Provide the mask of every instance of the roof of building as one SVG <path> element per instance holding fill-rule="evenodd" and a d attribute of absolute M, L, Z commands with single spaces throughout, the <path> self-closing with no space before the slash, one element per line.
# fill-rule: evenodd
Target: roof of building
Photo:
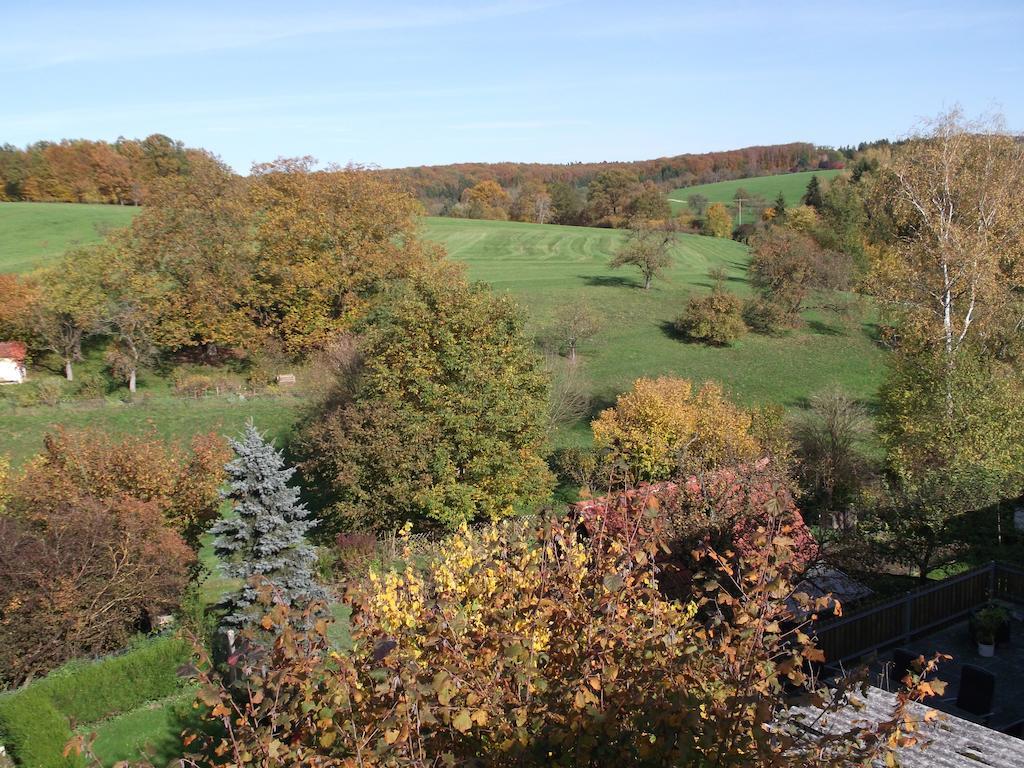
<path fill-rule="evenodd" d="M 924 722 L 926 713 L 933 709 L 918 703 L 910 703 L 909 712 L 918 722 L 920 736 L 928 745 L 898 748 L 897 755 L 901 768 L 1010 768 L 1024 765 L 1024 740 L 991 729 L 982 725 L 942 712 L 932 722 Z M 811 729 L 819 733 L 838 733 L 860 725 L 874 725 L 891 719 L 896 702 L 895 695 L 871 686 L 868 695 L 852 697 L 864 705 L 860 708 L 849 706 L 822 717 Z M 817 716 L 817 711 L 807 708 L 806 713 L 812 717 Z"/>
<path fill-rule="evenodd" d="M 25 360 L 27 352 L 27 346 L 21 342 L 15 341 L 9 341 L 7 342 L 0 342 L 0 359 L 13 359 L 20 362 Z"/>

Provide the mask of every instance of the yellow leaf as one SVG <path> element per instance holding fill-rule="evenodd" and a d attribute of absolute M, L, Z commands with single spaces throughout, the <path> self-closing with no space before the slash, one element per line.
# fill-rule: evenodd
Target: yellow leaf
<path fill-rule="evenodd" d="M 468 709 L 461 709 L 453 719 L 452 723 L 453 727 L 461 733 L 464 733 L 468 731 L 472 728 L 472 717 Z"/>

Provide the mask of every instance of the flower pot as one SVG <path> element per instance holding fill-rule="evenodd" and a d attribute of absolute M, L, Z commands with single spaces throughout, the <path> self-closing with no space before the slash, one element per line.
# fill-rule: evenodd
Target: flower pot
<path fill-rule="evenodd" d="M 993 657 L 995 652 L 995 644 L 989 644 L 978 642 L 978 652 L 979 656 L 984 657 Z"/>

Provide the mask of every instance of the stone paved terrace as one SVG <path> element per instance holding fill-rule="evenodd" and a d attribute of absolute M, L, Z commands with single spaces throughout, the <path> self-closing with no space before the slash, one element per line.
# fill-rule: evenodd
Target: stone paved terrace
<path fill-rule="evenodd" d="M 926 704 L 959 717 L 972 718 L 956 708 L 955 701 L 958 691 L 961 667 L 966 663 L 989 671 L 996 676 L 994 713 L 989 723 L 990 727 L 999 730 L 1024 720 L 1024 625 L 1021 606 L 1011 607 L 1014 616 L 1011 622 L 1010 643 L 998 646 L 995 657 L 985 658 L 978 655 L 977 647 L 969 638 L 967 621 L 961 621 L 946 628 L 903 644 L 899 647 L 928 657 L 938 651 L 948 654 L 953 658 L 942 663 L 935 677 L 948 683 L 943 699 L 954 699 L 947 702 L 934 698 L 927 700 Z M 880 667 L 875 670 L 872 683 L 886 682 L 879 678 L 883 671 Z M 885 662 L 891 661 L 893 655 L 889 652 L 880 656 Z"/>

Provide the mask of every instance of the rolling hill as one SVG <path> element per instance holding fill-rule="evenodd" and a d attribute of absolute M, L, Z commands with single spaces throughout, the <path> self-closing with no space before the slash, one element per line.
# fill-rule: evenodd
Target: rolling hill
<path fill-rule="evenodd" d="M 447 218 L 424 218 L 421 235 L 445 246 L 451 258 L 466 264 L 468 275 L 516 298 L 527 311 L 531 330 L 541 331 L 559 305 L 579 299 L 587 301 L 604 315 L 604 328 L 598 336 L 580 347 L 580 357 L 597 409 L 608 405 L 639 376 L 673 375 L 721 381 L 739 399 L 747 404 L 777 402 L 789 408 L 801 407 L 809 395 L 837 381 L 859 398 L 872 399 L 883 376 L 884 354 L 873 341 L 871 317 L 841 324 L 834 316 L 807 314 L 805 327 L 777 336 L 747 335 L 730 348 L 713 348 L 681 342 L 670 328 L 690 295 L 710 290 L 709 270 L 715 266 L 727 269 L 730 289 L 742 295 L 749 293 L 745 275 L 748 257 L 745 247 L 733 241 L 690 235 L 680 237 L 666 281 L 656 281 L 650 291 L 642 290 L 638 274 L 627 269 L 611 271 L 606 265 L 625 234 L 617 230 Z M 297 412 L 295 399 L 260 399 L 242 403 L 214 398 L 197 402 L 170 395 L 168 386 L 151 373 L 141 379 L 142 392 L 151 391 L 151 400 L 142 406 L 64 404 L 55 408 L 11 408 L 0 420 L 0 443 L 19 460 L 38 448 L 43 432 L 53 423 L 89 424 L 117 431 L 150 427 L 170 437 L 204 424 L 232 429 L 253 414 L 284 439 Z M 70 204 L 0 203 L 0 221 L 18 223 L 13 229 L 4 228 L 3 269 L 24 269 L 56 259 L 56 247 L 39 248 L 41 242 L 56 243 L 55 230 L 68 243 L 98 237 L 95 224 L 113 209 L 127 221 L 131 210 Z M 588 416 L 555 435 L 556 444 L 582 443 L 590 440 Z"/>
<path fill-rule="evenodd" d="M 732 180 L 675 189 L 669 195 L 670 204 L 674 213 L 686 207 L 688 196 L 701 194 L 711 202 L 731 203 L 737 190 L 741 188 L 772 203 L 780 192 L 784 195 L 788 207 L 798 205 L 812 176 L 818 176 L 820 182 L 833 178 L 843 172 L 839 170 L 819 170 L 809 172 L 791 173 Z"/>
<path fill-rule="evenodd" d="M 0 203 L 0 272 L 26 272 L 37 267 L 50 265 L 56 262 L 68 248 L 99 241 L 108 229 L 127 225 L 139 209 L 129 206 L 52 203 Z"/>

